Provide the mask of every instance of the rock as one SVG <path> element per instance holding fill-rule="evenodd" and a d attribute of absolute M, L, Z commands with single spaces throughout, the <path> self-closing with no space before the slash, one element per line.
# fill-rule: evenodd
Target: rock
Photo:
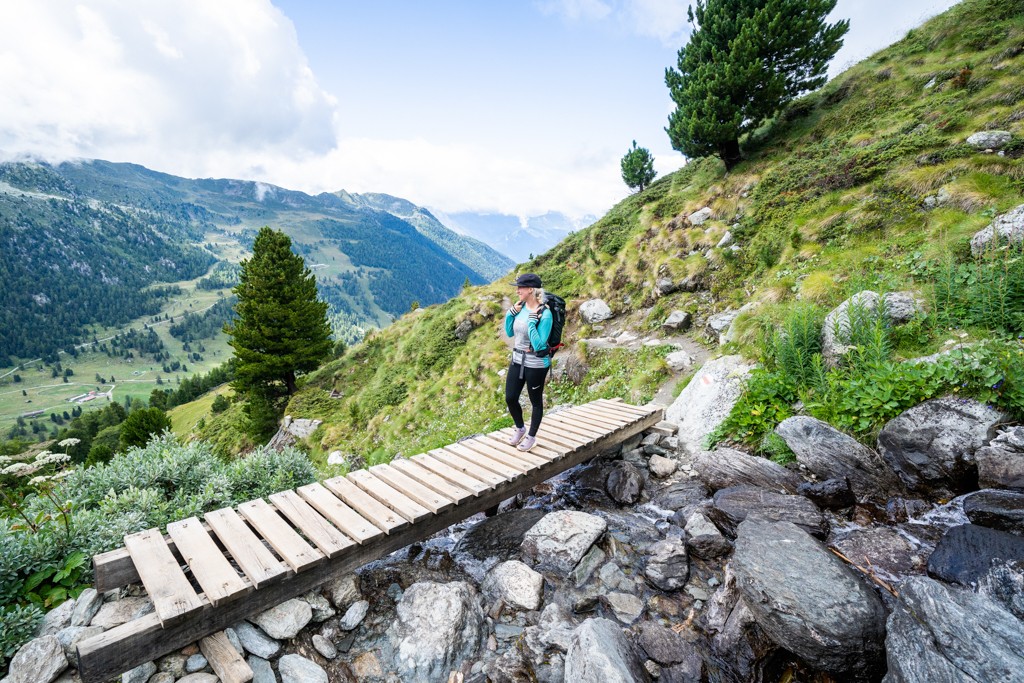
<path fill-rule="evenodd" d="M 677 291 L 678 287 L 670 278 L 658 278 L 655 283 L 654 290 L 654 296 L 659 298 L 666 295 Z"/>
<path fill-rule="evenodd" d="M 606 591 L 631 591 L 636 588 L 636 584 L 629 578 L 625 574 L 615 562 L 608 562 L 599 569 L 598 576 Z"/>
<path fill-rule="evenodd" d="M 728 246 L 733 243 L 733 236 L 730 230 L 726 232 L 715 246 L 720 249 Z"/>
<path fill-rule="evenodd" d="M 665 539 L 652 544 L 649 549 L 645 571 L 646 578 L 654 585 L 664 591 L 674 591 L 685 585 L 689 574 L 689 563 L 686 546 L 683 542 L 673 539 Z"/>
<path fill-rule="evenodd" d="M 454 549 L 453 554 L 467 554 L 478 560 L 485 560 L 493 557 L 501 560 L 518 559 L 524 536 L 546 514 L 542 509 L 526 508 L 519 510 L 513 510 L 484 520 L 467 531 Z"/>
<path fill-rule="evenodd" d="M 669 330 L 681 332 L 686 331 L 690 326 L 693 318 L 689 312 L 678 310 L 673 310 L 662 324 L 662 328 Z"/>
<path fill-rule="evenodd" d="M 51 636 L 57 633 L 72 624 L 73 615 L 77 604 L 75 599 L 69 599 L 44 614 L 44 618 L 36 633 L 36 637 Z"/>
<path fill-rule="evenodd" d="M 176 679 L 173 675 L 167 672 L 158 672 L 151 677 L 146 683 L 175 683 Z"/>
<path fill-rule="evenodd" d="M 188 657 L 180 652 L 175 652 L 159 659 L 157 665 L 160 672 L 169 674 L 175 679 L 180 678 L 185 675 L 185 667 Z"/>
<path fill-rule="evenodd" d="M 696 226 L 700 226 L 713 216 L 713 210 L 709 207 L 704 207 L 699 210 L 689 215 L 688 219 L 691 225 Z"/>
<path fill-rule="evenodd" d="M 339 622 L 339 628 L 345 631 L 351 631 L 358 627 L 369 611 L 369 602 L 365 600 L 361 600 L 352 604 Z"/>
<path fill-rule="evenodd" d="M 681 372 L 689 369 L 693 365 L 694 361 L 693 357 L 685 351 L 680 350 L 669 353 L 665 358 L 665 362 L 673 372 Z"/>
<path fill-rule="evenodd" d="M 519 609 L 534 610 L 538 609 L 541 603 L 543 593 L 544 581 L 543 576 L 520 561 L 511 560 L 499 564 L 490 572 L 485 580 L 483 588 L 485 594 L 494 596 Z"/>
<path fill-rule="evenodd" d="M 709 601 L 704 620 L 706 632 L 711 642 L 711 650 L 724 670 L 722 680 L 749 681 L 775 680 L 762 674 L 765 664 L 778 649 L 758 625 L 736 586 L 735 574 L 731 563 L 725 565 L 723 581 Z"/>
<path fill-rule="evenodd" d="M 276 677 L 270 663 L 265 659 L 251 654 L 246 660 L 253 672 L 254 676 L 251 683 L 277 683 Z"/>
<path fill-rule="evenodd" d="M 977 682 L 1000 681 L 1021 683 L 1024 679 L 1024 629 L 1018 619 L 987 597 L 921 577 L 912 577 L 900 585 L 898 602 L 888 620 L 885 646 L 888 670 L 883 683 L 910 683 L 938 681 Z"/>
<path fill-rule="evenodd" d="M 880 599 L 851 569 L 819 543 L 794 524 L 750 518 L 740 524 L 733 560 L 737 586 L 758 624 L 776 644 L 792 652 L 814 667 L 848 679 L 876 679 L 884 649 L 886 611 Z"/>
<path fill-rule="evenodd" d="M 325 591 L 329 597 L 331 603 L 339 610 L 346 608 L 354 602 L 361 599 L 361 593 L 359 587 L 359 578 L 354 574 L 348 574 L 337 579 L 331 581 L 324 585 Z"/>
<path fill-rule="evenodd" d="M 996 217 L 991 224 L 976 233 L 971 240 L 971 251 L 974 256 L 979 256 L 992 247 L 993 243 L 998 244 L 1007 242 L 1012 245 L 1018 245 L 1024 242 L 1024 204 L 1021 204 L 1006 213 Z"/>
<path fill-rule="evenodd" d="M 693 469 L 712 491 L 739 485 L 754 486 L 773 491 L 795 493 L 801 482 L 799 475 L 767 459 L 753 456 L 733 449 L 722 447 L 712 451 L 699 451 L 692 463 Z"/>
<path fill-rule="evenodd" d="M 280 428 L 267 444 L 267 447 L 279 451 L 286 447 L 294 445 L 300 439 L 308 438 L 321 424 L 323 420 L 309 419 L 293 419 L 286 415 L 283 420 Z"/>
<path fill-rule="evenodd" d="M 602 549 L 595 545 L 583 557 L 572 571 L 569 577 L 576 587 L 581 587 L 587 582 L 595 570 L 605 562 L 606 558 L 606 554 Z"/>
<path fill-rule="evenodd" d="M 468 583 L 459 581 L 451 583 L 418 582 L 408 588 L 396 608 L 396 618 L 387 632 L 394 651 L 393 665 L 400 678 L 406 680 L 442 680 L 465 659 L 475 653 L 480 640 L 480 634 L 483 618 L 476 593 Z"/>
<path fill-rule="evenodd" d="M 1024 426 L 1017 426 L 1002 432 L 986 446 L 975 451 L 980 486 L 986 488 L 1011 488 L 1024 489 Z"/>
<path fill-rule="evenodd" d="M 655 494 L 651 504 L 664 510 L 679 511 L 685 511 L 684 520 L 693 512 L 693 508 L 702 506 L 706 503 L 710 493 L 701 480 L 694 478 L 686 478 L 664 487 Z"/>
<path fill-rule="evenodd" d="M 332 660 L 337 657 L 338 652 L 336 647 L 331 641 L 319 634 L 314 634 L 312 637 L 311 642 L 314 648 L 320 655 L 329 660 Z"/>
<path fill-rule="evenodd" d="M 329 679 L 326 671 L 314 662 L 296 654 L 288 654 L 281 657 L 278 662 L 278 668 L 281 678 L 281 683 L 328 683 Z"/>
<path fill-rule="evenodd" d="M 638 469 L 630 463 L 624 462 L 619 462 L 610 468 L 606 484 L 607 492 L 612 499 L 621 504 L 632 505 L 640 499 L 643 486 L 643 478 Z"/>
<path fill-rule="evenodd" d="M 883 308 L 890 323 L 897 326 L 905 324 L 923 312 L 923 308 L 916 299 L 913 292 L 904 291 L 887 293 L 883 296 Z"/>
<path fill-rule="evenodd" d="M 652 455 L 648 463 L 649 468 L 652 476 L 659 478 L 665 478 L 671 475 L 676 471 L 678 464 L 674 459 L 658 455 Z"/>
<path fill-rule="evenodd" d="M 208 664 L 207 658 L 201 654 L 196 654 L 191 656 L 186 660 L 185 669 L 186 673 L 194 673 L 202 671 Z"/>
<path fill-rule="evenodd" d="M 70 626 L 88 626 L 103 604 L 103 598 L 95 589 L 90 587 L 81 593 L 74 603 L 74 609 L 71 616 Z"/>
<path fill-rule="evenodd" d="M 300 630 L 312 620 L 312 610 L 308 603 L 300 599 L 291 599 L 255 616 L 252 621 L 271 637 L 280 640 L 288 640 L 296 636 Z"/>
<path fill-rule="evenodd" d="M 686 276 L 678 283 L 679 289 L 685 292 L 695 292 L 705 288 L 706 283 L 703 272 Z"/>
<path fill-rule="evenodd" d="M 337 613 L 331 606 L 327 599 L 317 591 L 311 591 L 302 596 L 302 599 L 310 605 L 312 612 L 312 621 L 315 623 L 322 623 Z"/>
<path fill-rule="evenodd" d="M 547 655 L 554 652 L 566 653 L 570 644 L 575 627 L 570 616 L 560 604 L 550 602 L 542 611 L 537 625 L 528 627 L 524 631 L 524 637 L 523 642 L 535 661 L 543 659 Z"/>
<path fill-rule="evenodd" d="M 824 422 L 808 416 L 795 416 L 783 420 L 774 430 L 796 455 L 798 462 L 821 479 L 845 478 L 858 501 L 883 503 L 902 490 L 900 481 L 891 469 L 875 452 Z"/>
<path fill-rule="evenodd" d="M 1024 492 L 988 489 L 969 494 L 963 500 L 964 512 L 973 524 L 987 527 L 1020 535 L 1024 535 Z"/>
<path fill-rule="evenodd" d="M 1012 138 L 1012 133 L 1008 131 L 996 130 L 990 130 L 988 131 L 979 131 L 967 137 L 966 144 L 977 150 L 999 150 L 1009 143 Z"/>
<path fill-rule="evenodd" d="M 224 629 L 225 636 L 239 654 L 244 655 L 245 651 L 237 634 L 233 628 L 228 627 Z"/>
<path fill-rule="evenodd" d="M 877 314 L 881 300 L 878 294 L 869 290 L 864 290 L 854 295 L 845 301 L 827 315 L 823 324 L 822 337 L 822 355 L 827 364 L 834 366 L 847 351 L 851 330 L 851 313 L 854 318 L 854 325 L 862 324 L 873 319 Z"/>
<path fill-rule="evenodd" d="M 580 304 L 580 316 L 585 324 L 595 324 L 611 318 L 613 314 L 607 303 L 600 299 L 592 299 Z"/>
<path fill-rule="evenodd" d="M 122 674 L 120 683 L 147 683 L 152 676 L 156 673 L 157 669 L 156 665 L 152 662 L 147 662 L 136 667 L 129 671 Z"/>
<path fill-rule="evenodd" d="M 965 585 L 974 585 L 988 573 L 993 561 L 1024 561 L 1024 537 L 972 524 L 966 524 L 950 528 L 942 537 L 928 560 L 928 574 L 943 581 Z"/>
<path fill-rule="evenodd" d="M 799 526 L 806 532 L 820 538 L 824 538 L 826 527 L 825 522 L 818 508 L 809 500 L 801 496 L 776 493 L 755 487 L 745 486 L 737 486 L 720 490 L 713 496 L 713 505 L 708 511 L 709 518 L 726 534 L 734 537 L 739 524 L 751 514 L 768 521 L 789 521 Z"/>
<path fill-rule="evenodd" d="M 1008 420 L 1009 416 L 1001 411 L 970 399 L 944 397 L 927 401 L 904 412 L 886 424 L 878 435 L 878 445 L 882 457 L 910 489 L 932 493 L 937 497 L 947 498 L 977 488 L 977 471 L 973 453 L 993 439 L 997 425 Z"/>
<path fill-rule="evenodd" d="M 631 624 L 637 620 L 643 612 L 644 606 L 643 602 L 636 596 L 628 593 L 616 592 L 610 592 L 605 595 L 604 599 L 610 609 L 618 620 L 627 625 Z"/>
<path fill-rule="evenodd" d="M 853 506 L 856 500 L 847 479 L 845 477 L 830 479 L 819 482 L 805 482 L 798 487 L 797 493 L 808 498 L 820 508 L 835 510 L 839 510 Z"/>
<path fill-rule="evenodd" d="M 711 316 L 707 319 L 705 331 L 708 339 L 719 344 L 723 344 L 728 341 L 727 334 L 732 324 L 739 315 L 741 311 L 732 310 L 728 310 Z"/>
<path fill-rule="evenodd" d="M 899 532 L 884 526 L 876 526 L 865 528 L 854 528 L 830 540 L 829 545 L 860 566 L 869 567 L 884 580 L 895 582 L 910 574 L 923 573 L 925 562 L 919 551 Z"/>
<path fill-rule="evenodd" d="M 653 621 L 646 621 L 639 624 L 636 629 L 636 641 L 638 645 L 649 658 L 664 666 L 681 663 L 687 660 L 688 651 L 693 649 L 693 645 L 680 635 L 671 629 Z"/>
<path fill-rule="evenodd" d="M 219 683 L 219 678 L 215 675 L 210 673 L 198 672 L 189 674 L 178 680 L 178 683 Z M 292 678 L 286 679 L 282 678 L 282 683 L 307 683 L 313 683 L 308 679 L 302 679 Z M 312 681 L 316 681 L 320 679 L 312 679 Z"/>
<path fill-rule="evenodd" d="M 991 599 L 1013 615 L 1019 620 L 1024 621 L 1024 566 L 1020 563 L 999 563 L 992 567 L 987 575 L 979 583 L 978 593 Z"/>
<path fill-rule="evenodd" d="M 281 648 L 281 644 L 247 621 L 237 622 L 233 627 L 245 651 L 263 659 L 270 659 L 276 656 Z"/>
<path fill-rule="evenodd" d="M 361 681 L 366 679 L 379 678 L 383 676 L 383 670 L 374 652 L 371 650 L 361 654 L 354 659 L 351 667 L 357 681 Z"/>
<path fill-rule="evenodd" d="M 57 633 L 56 636 L 59 641 L 70 664 L 77 667 L 77 646 L 79 643 L 103 632 L 102 627 L 82 626 L 69 626 Z"/>
<path fill-rule="evenodd" d="M 345 463 L 345 456 L 340 450 L 336 450 L 330 452 L 327 459 L 327 465 L 340 465 Z"/>
<path fill-rule="evenodd" d="M 152 603 L 148 598 L 136 597 L 128 597 L 109 602 L 105 602 L 91 620 L 89 625 L 102 627 L 107 630 L 154 611 Z"/>
<path fill-rule="evenodd" d="M 753 366 L 744 364 L 740 355 L 722 357 L 705 363 L 666 411 L 665 419 L 678 425 L 679 448 L 693 454 L 701 450 L 703 441 L 729 414 L 742 393 L 748 375 Z"/>
<path fill-rule="evenodd" d="M 646 680 L 646 675 L 635 653 L 618 626 L 608 619 L 595 618 L 586 620 L 574 631 L 565 661 L 565 680 L 574 683 L 633 683 Z"/>
<path fill-rule="evenodd" d="M 688 536 L 687 547 L 695 556 L 708 560 L 723 556 L 732 550 L 732 544 L 718 530 L 716 526 L 700 512 L 695 512 L 687 519 L 685 527 Z"/>
<path fill-rule="evenodd" d="M 568 575 L 587 551 L 604 534 L 608 523 L 600 517 L 577 511 L 564 510 L 548 513 L 527 532 L 522 544 L 522 550 L 525 557 L 536 567 L 557 572 L 564 576 Z"/>
<path fill-rule="evenodd" d="M 465 341 L 474 328 L 472 320 L 468 318 L 455 325 L 454 336 L 461 341 Z"/>
<path fill-rule="evenodd" d="M 8 676 L 4 679 L 4 683 L 51 683 L 68 667 L 68 661 L 60 642 L 55 635 L 46 635 L 31 640 L 24 644 L 17 652 L 9 663 Z"/>

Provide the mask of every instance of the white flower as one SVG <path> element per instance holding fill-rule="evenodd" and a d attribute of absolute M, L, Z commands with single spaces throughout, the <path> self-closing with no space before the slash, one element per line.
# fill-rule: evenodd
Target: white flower
<path fill-rule="evenodd" d="M 35 472 L 38 468 L 23 462 L 19 462 L 8 466 L 0 472 L 0 474 L 19 476 L 30 474 Z"/>
<path fill-rule="evenodd" d="M 70 437 L 72 438 L 67 438 L 59 442 L 58 445 L 65 448 L 77 445 L 82 441 L 78 438 Z"/>
<path fill-rule="evenodd" d="M 46 476 L 41 475 L 31 478 L 28 483 L 31 485 L 37 485 L 45 482 L 50 478 Z"/>

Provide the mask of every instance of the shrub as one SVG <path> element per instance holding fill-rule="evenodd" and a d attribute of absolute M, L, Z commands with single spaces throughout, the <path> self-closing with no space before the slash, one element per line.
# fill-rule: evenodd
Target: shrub
<path fill-rule="evenodd" d="M 36 605 L 6 605 L 0 607 L 0 671 L 4 668 L 9 660 L 14 656 L 20 647 L 32 637 L 43 618 L 43 611 Z"/>

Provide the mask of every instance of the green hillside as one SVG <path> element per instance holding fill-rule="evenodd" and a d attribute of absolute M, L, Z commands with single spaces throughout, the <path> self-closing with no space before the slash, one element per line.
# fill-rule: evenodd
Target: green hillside
<path fill-rule="evenodd" d="M 571 299 L 569 340 L 594 336 L 574 312 L 580 301 L 601 296 L 616 313 L 613 326 L 651 334 L 674 308 L 695 315 L 694 335 L 713 347 L 701 330 L 709 315 L 754 302 L 735 322 L 733 340 L 724 348 L 763 361 L 774 379 L 752 382 L 752 424 L 733 423 L 730 437 L 762 447 L 758 440 L 798 397 L 819 401 L 823 413 L 853 401 L 847 429 L 866 435 L 886 417 L 931 394 L 957 390 L 1020 410 L 1024 403 L 1024 368 L 1018 336 L 1024 332 L 1024 294 L 1013 280 L 1024 273 L 1019 255 L 1001 251 L 994 261 L 972 260 L 968 239 L 996 216 L 1024 202 L 1024 19 L 1017 1 L 968 0 L 796 102 L 743 142 L 745 160 L 728 174 L 717 159 L 700 159 L 618 204 L 603 218 L 518 270 L 540 272 L 547 290 Z M 410 314 L 312 375 L 288 407 L 288 414 L 326 420 L 307 445 L 318 458 L 334 449 L 378 460 L 420 451 L 505 422 L 500 371 L 508 363 L 500 329 L 510 282 L 506 281 L 472 289 L 446 303 Z M 816 390 L 808 378 L 778 377 L 780 339 L 764 344 L 765 332 L 805 322 L 820 326 L 825 313 L 863 288 L 881 293 L 912 290 L 929 311 L 898 330 L 880 330 L 873 356 L 831 373 L 821 367 Z M 577 344 L 558 359 L 562 369 L 574 358 L 590 368 L 576 384 L 555 374 L 548 402 L 616 396 L 646 402 L 669 373 L 661 359 L 667 349 L 596 351 Z M 913 371 L 898 360 L 946 349 L 951 338 L 961 345 L 984 340 L 981 357 L 954 367 Z M 964 142 L 971 133 L 993 128 L 1014 134 L 1001 155 L 975 150 Z M 658 297 L 654 286 L 659 277 L 696 283 L 696 289 Z M 685 217 L 706 206 L 713 217 L 698 228 Z M 473 330 L 463 342 L 454 333 L 460 324 Z M 736 245 L 716 246 L 729 230 Z"/>

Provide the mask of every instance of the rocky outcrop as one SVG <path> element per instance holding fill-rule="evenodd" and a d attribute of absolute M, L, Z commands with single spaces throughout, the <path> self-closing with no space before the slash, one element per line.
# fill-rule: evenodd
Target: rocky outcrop
<path fill-rule="evenodd" d="M 1018 426 L 1003 431 L 986 446 L 979 449 L 974 453 L 978 471 L 979 486 L 989 488 L 1009 488 L 1024 489 L 1024 426 Z"/>
<path fill-rule="evenodd" d="M 799 475 L 772 461 L 728 448 L 723 447 L 710 451 L 700 451 L 693 460 L 693 469 L 712 491 L 741 485 L 753 486 L 776 492 L 795 493 L 801 482 Z"/>
<path fill-rule="evenodd" d="M 776 644 L 794 653 L 812 665 L 848 680 L 871 680 L 878 676 L 884 649 L 886 611 L 879 598 L 840 560 L 800 528 L 788 522 L 770 522 L 752 517 L 740 524 L 733 561 L 738 588 L 760 626 Z"/>
<path fill-rule="evenodd" d="M 776 493 L 755 487 L 745 486 L 738 486 L 720 490 L 714 495 L 712 507 L 708 511 L 709 518 L 726 534 L 735 538 L 739 524 L 752 515 L 768 521 L 788 521 L 800 526 L 805 532 L 823 538 L 826 532 L 825 521 L 817 507 L 809 500 L 801 496 Z"/>
<path fill-rule="evenodd" d="M 635 683 L 649 679 L 640 664 L 634 650 L 624 635 L 621 628 L 610 620 L 596 618 L 584 621 L 573 633 L 565 661 L 565 680 L 577 683 Z"/>
<path fill-rule="evenodd" d="M 704 439 L 726 418 L 741 395 L 747 377 L 753 366 L 744 363 L 741 356 L 725 356 L 705 363 L 666 411 L 665 419 L 679 426 L 677 436 L 680 449 L 692 454 L 701 450 Z"/>
<path fill-rule="evenodd" d="M 300 440 L 307 438 L 322 424 L 322 420 L 314 419 L 294 419 L 289 415 L 284 417 L 280 428 L 267 444 L 267 448 L 279 451 L 289 446 L 293 446 Z"/>
<path fill-rule="evenodd" d="M 1024 491 L 1011 491 L 991 489 L 987 489 L 972 493 L 964 497 L 963 502 L 964 512 L 973 524 L 983 526 L 1024 536 Z"/>
<path fill-rule="evenodd" d="M 1007 242 L 1012 245 L 1019 245 L 1024 243 L 1024 203 L 995 218 L 992 223 L 976 233 L 970 241 L 973 256 L 979 256 L 995 245 Z"/>
<path fill-rule="evenodd" d="M 1024 537 L 972 524 L 951 527 L 941 539 L 928 559 L 928 574 L 943 581 L 965 585 L 975 585 L 988 573 L 994 562 L 1024 561 Z"/>
<path fill-rule="evenodd" d="M 550 513 L 540 520 L 526 533 L 522 545 L 523 556 L 537 568 L 556 572 L 567 576 L 590 548 L 604 533 L 607 528 L 607 522 L 602 518 L 582 512 L 564 510 Z"/>

